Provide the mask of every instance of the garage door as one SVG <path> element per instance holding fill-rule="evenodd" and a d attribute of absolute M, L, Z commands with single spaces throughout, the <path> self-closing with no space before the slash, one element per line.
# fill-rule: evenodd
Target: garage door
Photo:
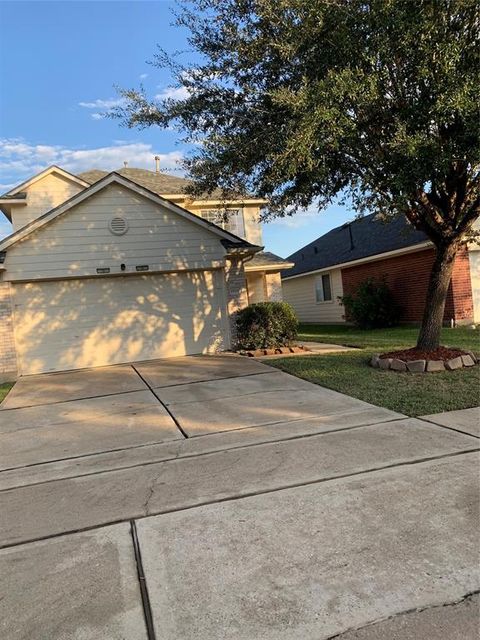
<path fill-rule="evenodd" d="M 223 284 L 223 275 L 221 271 L 199 272 L 100 278 L 17 284 L 14 288 L 15 336 L 19 368 L 22 375 L 43 372 L 98 366 L 126 362 L 209 352 L 228 345 L 224 342 L 227 333 Z"/>

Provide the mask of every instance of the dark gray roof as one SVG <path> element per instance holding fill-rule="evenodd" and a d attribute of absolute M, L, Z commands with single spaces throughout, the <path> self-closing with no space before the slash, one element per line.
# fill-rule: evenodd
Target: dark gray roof
<path fill-rule="evenodd" d="M 376 214 L 371 214 L 340 226 L 332 230 L 290 255 L 287 259 L 295 263 L 294 267 L 285 274 L 286 278 L 296 275 L 330 267 L 340 264 L 415 245 L 428 241 L 427 236 L 422 232 L 416 231 L 402 215 L 388 222 L 379 219 Z"/>
<path fill-rule="evenodd" d="M 251 266 L 258 267 L 267 267 L 280 264 L 287 265 L 289 264 L 289 261 L 282 258 L 270 252 L 265 251 L 261 251 L 256 253 L 253 258 L 246 263 L 246 266 L 251 267 Z"/>

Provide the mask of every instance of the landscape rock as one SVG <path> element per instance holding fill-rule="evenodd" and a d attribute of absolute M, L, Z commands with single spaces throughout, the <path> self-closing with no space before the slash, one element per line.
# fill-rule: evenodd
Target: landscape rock
<path fill-rule="evenodd" d="M 451 359 L 446 362 L 445 365 L 448 370 L 454 370 L 459 369 L 463 367 L 462 357 L 458 356 L 459 357 L 453 358 Z"/>
<path fill-rule="evenodd" d="M 425 360 L 413 360 L 415 361 L 411 361 L 407 362 L 407 368 L 409 372 L 417 373 L 418 372 L 425 372 L 426 362 Z"/>
<path fill-rule="evenodd" d="M 475 363 L 477 363 L 479 359 L 478 358 L 473 351 L 467 350 L 466 349 L 466 354 L 470 356 L 474 362 Z"/>
<path fill-rule="evenodd" d="M 370 363 L 372 367 L 379 367 L 379 363 L 380 359 L 378 355 L 374 355 L 373 357 L 372 355 L 371 361 Z"/>
<path fill-rule="evenodd" d="M 445 366 L 444 362 L 440 360 L 440 361 L 431 360 L 427 362 L 426 369 L 427 372 L 434 372 L 445 371 Z"/>
<path fill-rule="evenodd" d="M 392 360 L 391 358 L 379 358 L 379 362 L 378 363 L 380 368 L 385 370 L 390 369 L 391 364 Z"/>
<path fill-rule="evenodd" d="M 392 359 L 391 363 L 390 368 L 395 371 L 406 371 L 407 367 L 406 363 L 402 360 L 395 358 L 396 359 Z"/>
<path fill-rule="evenodd" d="M 475 361 L 473 359 L 470 355 L 462 355 L 461 357 L 463 365 L 463 366 L 468 367 L 473 366 L 475 365 Z"/>

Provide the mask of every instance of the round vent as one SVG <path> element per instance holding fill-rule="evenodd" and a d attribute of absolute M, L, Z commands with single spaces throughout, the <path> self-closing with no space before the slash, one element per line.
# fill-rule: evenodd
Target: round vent
<path fill-rule="evenodd" d="M 126 233 L 128 229 L 128 221 L 121 217 L 117 216 L 110 220 L 109 225 L 109 229 L 113 234 L 118 235 L 122 235 Z"/>

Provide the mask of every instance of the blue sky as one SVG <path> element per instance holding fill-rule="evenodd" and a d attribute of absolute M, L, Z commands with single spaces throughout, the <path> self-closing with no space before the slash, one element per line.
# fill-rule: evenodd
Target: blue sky
<path fill-rule="evenodd" d="M 171 26 L 173 2 L 169 0 L 149 1 L 64 1 L 50 2 L 17 0 L 13 2 L 0 0 L 0 22 L 3 28 L 0 45 L 0 193 L 54 163 L 74 172 L 91 168 L 116 169 L 128 161 L 128 165 L 154 169 L 153 155 L 160 154 L 162 170 L 178 174 L 177 162 L 189 149 L 178 140 L 175 132 L 150 129 L 140 131 L 123 128 L 118 122 L 101 118 L 102 113 L 118 99 L 114 86 L 138 87 L 142 82 L 151 96 L 172 91 L 168 72 L 150 66 L 157 44 L 170 51 L 186 48 L 185 32 Z M 285 256 L 334 227 L 353 217 L 353 213 L 340 206 L 334 206 L 319 214 L 314 207 L 304 213 L 264 225 L 264 243 L 269 250 Z M 0 213 L 0 238 L 10 232 L 9 225 Z"/>

